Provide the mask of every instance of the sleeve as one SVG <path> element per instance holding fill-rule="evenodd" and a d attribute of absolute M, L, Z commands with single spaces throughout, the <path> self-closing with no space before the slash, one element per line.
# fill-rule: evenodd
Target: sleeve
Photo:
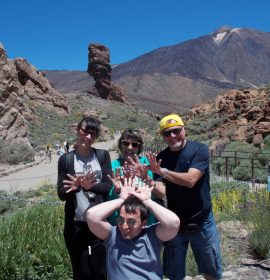
<path fill-rule="evenodd" d="M 111 163 L 110 155 L 108 151 L 103 150 L 103 158 L 102 156 L 100 160 L 99 157 L 98 157 L 101 168 L 102 174 L 102 181 L 91 188 L 91 192 L 93 192 L 97 194 L 101 194 L 108 193 L 112 185 L 110 180 L 108 176 L 112 174 Z"/>
<path fill-rule="evenodd" d="M 69 199 L 70 198 L 74 197 L 74 192 L 66 193 L 67 190 L 64 186 L 63 180 L 64 180 L 68 179 L 66 174 L 68 173 L 66 155 L 63 155 L 59 158 L 58 163 L 58 171 L 57 188 L 57 192 L 60 199 L 64 201 Z"/>
<path fill-rule="evenodd" d="M 190 168 L 194 168 L 199 170 L 202 172 L 203 172 L 208 168 L 209 164 L 210 156 L 208 148 L 205 144 L 200 143 L 200 144 L 197 149 L 194 157 L 190 165 Z"/>

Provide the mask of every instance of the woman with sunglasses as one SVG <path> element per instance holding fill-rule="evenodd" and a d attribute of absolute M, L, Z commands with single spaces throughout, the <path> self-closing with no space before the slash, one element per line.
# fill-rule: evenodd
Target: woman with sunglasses
<path fill-rule="evenodd" d="M 139 156 L 143 149 L 143 140 L 138 130 L 126 128 L 123 132 L 119 139 L 118 144 L 118 148 L 121 154 L 116 160 L 112 161 L 112 169 L 115 177 L 119 177 L 123 175 L 123 166 L 126 165 L 129 160 L 138 161 L 143 165 L 148 165 L 149 163 L 146 157 Z M 159 185 L 153 181 L 153 173 L 149 170 L 138 180 L 145 180 L 149 182 L 153 187 L 152 195 L 154 200 L 162 205 L 162 201 L 165 196 L 165 188 L 163 184 Z M 120 189 L 117 188 L 117 186 L 112 186 L 108 196 L 108 200 L 110 200 L 118 198 L 118 193 L 120 193 Z M 118 216 L 118 212 L 114 212 L 109 218 L 109 220 L 112 225 L 116 225 L 116 217 Z M 152 224 L 156 222 L 154 216 L 150 214 L 148 218 L 148 225 Z M 140 182 L 137 183 L 140 185 Z M 133 176 L 132 174 L 129 175 Z"/>
<path fill-rule="evenodd" d="M 108 151 L 93 148 L 92 146 L 98 137 L 100 132 L 100 121 L 90 116 L 82 119 L 77 126 L 77 138 L 75 150 L 60 156 L 58 164 L 58 178 L 57 187 L 59 198 L 65 201 L 65 214 L 64 237 L 67 249 L 71 260 L 73 272 L 73 279 L 78 280 L 87 280 L 91 279 L 100 280 L 106 280 L 106 254 L 104 245 L 89 229 L 86 222 L 86 211 L 93 206 L 106 200 L 108 192 L 111 187 L 111 182 L 108 176 L 111 174 L 111 163 L 110 156 Z"/>

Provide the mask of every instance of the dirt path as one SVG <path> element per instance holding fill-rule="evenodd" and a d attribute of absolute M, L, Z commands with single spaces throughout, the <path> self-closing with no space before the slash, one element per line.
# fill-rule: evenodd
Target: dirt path
<path fill-rule="evenodd" d="M 45 161 L 37 165 L 21 170 L 17 172 L 4 177 L 0 178 L 0 191 L 4 191 L 9 193 L 13 193 L 17 191 L 26 191 L 32 189 L 37 189 L 45 183 L 52 184 L 56 184 L 57 180 L 57 167 L 58 157 L 56 154 L 52 154 L 52 162 L 48 163 Z M 117 136 L 115 139 L 107 142 L 103 142 L 95 143 L 93 146 L 100 149 L 111 150 L 114 146 L 115 148 L 118 138 Z M 116 151 L 110 151 L 111 159 L 114 160 L 117 156 Z"/>

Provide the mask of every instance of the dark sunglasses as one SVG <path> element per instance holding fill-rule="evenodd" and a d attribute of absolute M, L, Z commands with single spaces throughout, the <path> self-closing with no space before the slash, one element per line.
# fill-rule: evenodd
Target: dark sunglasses
<path fill-rule="evenodd" d="M 92 130 L 88 130 L 84 128 L 80 128 L 79 131 L 82 135 L 86 135 L 85 136 L 89 134 L 93 137 L 97 136 L 96 135 L 96 132 Z"/>
<path fill-rule="evenodd" d="M 138 148 L 140 145 L 140 143 L 136 142 L 129 142 L 131 141 L 122 140 L 122 144 L 127 147 L 130 145 L 132 145 L 133 148 Z"/>
<path fill-rule="evenodd" d="M 171 132 L 172 133 L 175 135 L 179 135 L 181 132 L 183 128 L 183 127 L 179 128 L 176 128 L 168 131 L 164 131 L 163 134 L 163 136 L 167 137 L 171 136 Z"/>
<path fill-rule="evenodd" d="M 136 220 L 132 219 L 125 219 L 120 216 L 118 216 L 117 218 L 116 216 L 116 221 L 118 225 L 122 225 L 126 222 L 128 226 L 132 226 L 131 227 L 135 225 L 136 224 Z"/>

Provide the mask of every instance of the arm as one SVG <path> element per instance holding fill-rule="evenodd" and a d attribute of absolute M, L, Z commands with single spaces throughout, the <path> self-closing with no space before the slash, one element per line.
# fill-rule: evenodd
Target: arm
<path fill-rule="evenodd" d="M 195 185 L 203 175 L 203 172 L 202 172 L 197 169 L 193 168 L 188 168 L 190 169 L 186 172 L 177 172 L 169 170 L 165 168 L 160 168 L 158 175 L 162 176 L 165 179 L 177 185 L 180 185 L 189 188 L 193 188 Z"/>
<path fill-rule="evenodd" d="M 116 199 L 99 204 L 87 210 L 86 215 L 86 219 L 89 229 L 99 238 L 103 240 L 107 239 L 112 227 L 111 224 L 105 219 L 108 217 L 116 210 L 119 208 L 124 200 L 120 198 Z"/>
<path fill-rule="evenodd" d="M 151 189 L 147 187 L 141 187 L 134 193 L 132 194 L 134 195 L 141 199 L 147 208 L 153 213 L 155 217 L 159 222 L 159 223 L 156 227 L 155 233 L 156 233 L 157 238 L 164 242 L 169 240 L 175 237 L 178 232 L 180 225 L 180 221 L 176 214 L 162 206 L 151 200 Z"/>
<path fill-rule="evenodd" d="M 108 217 L 116 210 L 120 208 L 121 205 L 128 196 L 133 192 L 134 192 L 134 188 L 129 186 L 127 186 L 127 182 L 126 180 L 125 185 L 125 186 L 121 188 L 120 198 L 105 202 L 97 205 L 89 209 L 86 213 L 86 220 L 89 227 L 92 232 L 98 237 L 103 240 L 107 239 L 112 227 L 111 224 L 105 219 Z"/>
<path fill-rule="evenodd" d="M 68 179 L 67 174 L 68 172 L 72 173 L 71 170 L 67 170 L 67 162 L 66 155 L 63 155 L 59 158 L 58 163 L 58 171 L 57 188 L 57 192 L 60 199 L 64 201 L 74 197 L 74 192 L 67 192 L 68 188 L 64 187 L 64 183 L 63 181 Z"/>
<path fill-rule="evenodd" d="M 193 188 L 203 175 L 204 174 L 204 170 L 208 167 L 209 163 L 209 157 L 208 148 L 205 146 L 200 146 L 196 151 L 195 155 L 192 160 L 190 167 L 186 172 L 179 172 L 170 170 L 161 167 L 162 160 L 157 157 L 152 153 L 148 153 L 147 156 L 150 163 L 150 168 L 155 174 L 164 179 L 182 187 Z"/>

